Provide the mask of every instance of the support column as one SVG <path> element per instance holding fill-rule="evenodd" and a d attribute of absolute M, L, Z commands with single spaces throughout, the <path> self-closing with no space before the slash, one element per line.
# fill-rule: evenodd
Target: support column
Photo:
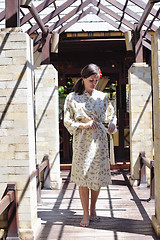
<path fill-rule="evenodd" d="M 50 164 L 51 170 L 50 174 L 51 182 L 51 186 L 54 188 L 60 188 L 61 184 L 60 171 L 59 146 L 59 112 L 58 89 L 58 74 L 55 68 L 51 65 L 42 65 L 35 69 L 35 90 L 36 112 L 36 142 L 37 158 L 37 162 L 40 163 L 44 155 L 48 155 L 50 160 Z"/>
<path fill-rule="evenodd" d="M 1 197 L 8 183 L 16 183 L 18 206 L 18 211 L 20 238 L 23 239 L 34 239 L 40 226 L 40 219 L 37 218 L 37 204 L 36 181 L 35 147 L 34 115 L 33 92 L 33 55 L 32 57 L 33 49 L 33 43 L 29 36 L 18 28 L 8 28 L 2 30 L 0 33 L 0 47 L 1 45 L 0 54 L 0 170 L 0 197 Z"/>
<path fill-rule="evenodd" d="M 143 151 L 146 153 L 146 157 L 149 161 L 153 159 L 153 151 L 152 128 L 152 100 L 151 77 L 151 69 L 147 64 L 143 63 L 134 63 L 129 70 L 129 100 L 130 122 L 130 150 L 131 172 L 131 180 L 133 180 L 132 184 L 137 185 L 139 184 L 139 159 L 138 157 L 140 152 Z M 150 177 L 149 173 L 148 171 L 147 177 L 148 183 Z"/>
<path fill-rule="evenodd" d="M 155 230 L 158 236 L 160 236 L 160 29 L 158 29 L 154 34 L 152 38 L 152 68 L 153 88 L 153 99 L 154 127 L 154 153 L 155 169 L 154 167 L 155 173 L 154 177 L 155 179 L 155 214 L 152 218 L 152 223 Z"/>

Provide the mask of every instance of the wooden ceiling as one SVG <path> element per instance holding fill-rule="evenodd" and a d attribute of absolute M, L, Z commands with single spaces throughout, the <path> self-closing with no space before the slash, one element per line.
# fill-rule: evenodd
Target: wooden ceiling
<path fill-rule="evenodd" d="M 158 26 L 154 24 L 156 19 L 160 20 L 160 8 L 155 9 L 153 7 L 157 0 L 141 1 L 143 0 L 126 0 L 122 1 L 114 0 L 68 0 L 57 7 L 57 0 L 45 0 L 35 7 L 34 5 L 34 1 L 28 0 L 5 0 L 5 9 L 0 14 L 0 21 L 5 20 L 6 27 L 22 27 L 29 22 L 30 26 L 26 32 L 33 39 L 34 47 L 34 51 L 42 51 L 46 60 L 42 63 L 53 63 L 59 71 L 61 75 L 65 75 L 76 74 L 77 71 L 88 62 L 94 62 L 100 65 L 104 74 L 109 74 L 111 76 L 120 72 L 122 73 L 122 80 L 125 76 L 126 70 L 135 59 L 139 53 L 139 49 L 143 46 L 147 49 L 151 50 L 151 33 L 157 30 Z M 104 21 L 108 23 L 117 30 L 117 35 L 108 34 L 100 32 L 95 36 L 90 32 L 86 34 L 82 32 L 75 36 L 71 33 L 66 33 L 66 30 L 89 14 L 94 14 Z M 50 44 L 53 32 L 60 34 L 59 49 L 59 54 L 54 54 L 50 53 Z M 132 40 L 135 47 L 134 53 L 126 51 L 124 36 L 124 33 L 129 30 L 132 31 Z M 52 5 L 54 6 L 54 10 L 50 12 L 43 18 L 40 17 L 40 13 Z M 142 14 L 140 15 L 129 8 L 129 3 L 131 3 L 142 10 Z M 119 12 L 119 13 L 113 11 L 111 7 L 115 7 Z M 28 13 L 24 14 L 24 8 L 28 8 Z M 34 25 L 30 22 L 34 18 L 36 23 Z M 67 14 L 60 15 L 67 10 Z M 148 20 L 148 16 L 152 17 L 152 20 Z M 52 19 L 55 23 L 50 24 Z M 105 3 L 110 4 L 109 8 Z M 79 2 L 78 6 L 74 4 Z M 127 17 L 131 18 L 129 21 Z M 45 46 L 47 42 L 49 44 Z"/>
<path fill-rule="evenodd" d="M 154 24 L 155 19 L 160 19 L 160 10 L 155 10 L 153 7 L 156 1 L 150 0 L 146 3 L 141 0 L 129 0 L 123 1 L 109 0 L 104 1 L 110 4 L 118 9 L 122 14 L 117 14 L 108 7 L 102 4 L 101 5 L 101 0 L 81 0 L 81 3 L 66 14 L 61 19 L 60 14 L 74 4 L 78 0 L 67 0 L 61 5 L 57 8 L 56 5 L 57 0 L 45 0 L 40 4 L 36 8 L 31 0 L 24 0 L 20 1 L 16 0 L 5 0 L 6 5 L 5 10 L 0 13 L 0 22 L 6 17 L 6 27 L 16 25 L 22 26 L 28 22 L 33 18 L 35 19 L 36 23 L 35 25 L 30 27 L 27 32 L 30 36 L 34 34 L 37 35 L 33 38 L 35 47 L 48 31 L 49 32 L 57 31 L 60 34 L 66 31 L 70 26 L 74 24 L 88 14 L 92 13 L 96 15 L 116 28 L 118 31 L 125 32 L 129 29 L 133 31 L 141 32 L 143 25 L 147 29 L 142 33 L 143 37 L 143 45 L 150 49 L 150 45 L 151 37 L 148 31 L 154 31 L 158 28 Z M 40 12 L 49 7 L 52 3 L 55 7 L 54 11 L 51 12 L 42 19 L 39 17 Z M 136 13 L 128 8 L 129 1 L 142 9 L 143 13 L 141 16 Z M 16 11 L 18 17 L 18 11 L 20 11 L 23 17 L 18 21 L 14 23 L 13 15 Z M 49 24 L 50 20 L 58 16 L 59 20 L 54 23 L 47 28 L 45 24 Z M 29 11 L 27 15 L 23 13 L 23 8 L 28 8 Z M 152 21 L 148 21 L 147 18 L 149 14 L 153 16 Z M 132 21 L 128 21 L 125 17 L 126 15 L 130 17 Z M 136 27 L 133 23 L 130 23 L 134 21 L 136 23 Z M 20 6 L 17 6 L 18 2 L 20 2 Z M 41 28 L 41 32 L 37 31 Z M 39 46 L 36 50 L 40 47 L 40 43 Z M 124 2 L 124 4 L 120 3 Z"/>

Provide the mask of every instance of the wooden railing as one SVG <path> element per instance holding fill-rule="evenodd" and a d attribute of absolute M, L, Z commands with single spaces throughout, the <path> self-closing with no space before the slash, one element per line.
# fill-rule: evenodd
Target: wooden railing
<path fill-rule="evenodd" d="M 6 209 L 7 211 L 8 223 L 7 240 L 12 240 L 12 239 L 16 240 L 20 240 L 19 235 L 18 226 L 17 209 L 16 189 L 16 185 L 14 184 L 7 184 L 7 187 L 5 191 L 2 199 L 0 202 L 0 215 L 5 212 Z"/>
<path fill-rule="evenodd" d="M 7 218 L 8 226 L 6 226 L 7 228 L 7 240 L 20 240 L 19 236 L 18 225 L 18 215 L 17 208 L 16 189 L 16 185 L 14 184 L 7 184 L 7 187 L 5 191 L 2 199 L 0 202 L 0 215 L 6 211 L 7 213 Z M 44 169 L 43 177 L 44 175 L 43 183 L 43 187 L 48 188 L 50 188 L 50 173 L 49 160 L 48 156 L 44 156 L 44 157 L 41 164 L 37 164 L 36 166 L 36 170 L 37 190 L 37 201 L 40 202 L 41 202 L 41 173 Z"/>
<path fill-rule="evenodd" d="M 37 200 L 39 204 L 41 201 L 41 173 L 44 169 L 44 173 L 43 186 L 45 188 L 50 188 L 50 174 L 49 159 L 47 155 L 43 157 L 43 159 L 41 164 L 36 164 L 36 172 L 37 188 Z"/>
<path fill-rule="evenodd" d="M 141 152 L 139 155 L 140 163 L 140 183 L 146 183 L 147 179 L 146 181 L 146 168 L 147 166 L 150 170 L 150 196 L 149 200 L 154 199 L 155 194 L 154 189 L 154 161 L 152 160 L 150 161 L 146 159 L 145 152 Z"/>

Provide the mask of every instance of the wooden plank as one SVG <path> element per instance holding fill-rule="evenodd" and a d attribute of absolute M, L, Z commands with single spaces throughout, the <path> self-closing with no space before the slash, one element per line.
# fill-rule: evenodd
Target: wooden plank
<path fill-rule="evenodd" d="M 69 19 L 80 11 L 84 10 L 82 9 L 85 8 L 90 2 L 90 0 L 86 0 L 81 6 L 77 7 L 70 12 L 62 18 L 55 23 L 50 26 L 49 29 L 50 32 L 54 31 L 55 29 L 64 23 Z M 34 43 L 35 46 L 36 44 L 40 39 L 41 41 L 42 35 L 41 33 L 33 39 Z"/>
<path fill-rule="evenodd" d="M 68 7 L 76 1 L 77 0 L 69 0 L 63 4 L 54 11 L 52 12 L 42 19 L 43 23 L 45 24 L 58 15 Z M 31 34 L 36 31 L 39 27 L 38 24 L 35 24 L 32 28 L 28 29 L 27 33 L 30 35 Z"/>
<path fill-rule="evenodd" d="M 15 0 L 9 1 L 11 0 L 5 0 L 5 12 L 6 24 L 6 28 L 13 27 L 19 27 L 20 25 L 20 9 L 19 0 Z"/>
<path fill-rule="evenodd" d="M 14 199 L 14 192 L 13 191 L 9 191 L 0 202 L 0 216 L 3 212 L 9 205 Z"/>
<path fill-rule="evenodd" d="M 114 6 L 118 9 L 122 11 L 124 11 L 124 13 L 131 17 L 137 21 L 139 22 L 140 18 L 140 17 L 139 15 L 128 8 L 126 7 L 125 11 L 124 9 L 124 8 L 123 4 L 120 3 L 115 0 L 105 0 Z M 150 25 L 150 21 L 146 20 L 144 23 L 144 26 L 148 27 L 150 26 L 150 29 L 154 31 L 158 30 L 157 29 L 157 28 L 156 26 L 152 24 L 152 25 L 151 27 Z"/>
<path fill-rule="evenodd" d="M 78 188 L 75 184 L 70 182 L 70 171 L 67 170 L 61 171 L 61 175 L 63 182 L 62 188 L 58 190 L 42 190 L 42 203 L 38 207 L 38 217 L 42 219 L 42 225 L 37 240 L 52 239 L 59 239 L 64 240 L 68 239 L 73 240 L 79 240 L 84 238 L 88 240 L 98 239 L 99 240 L 116 240 L 114 239 L 123 240 L 125 239 L 132 240 L 152 239 L 159 240 L 152 227 L 151 217 L 154 215 L 154 200 L 147 202 L 149 195 L 149 189 L 146 187 L 134 187 L 130 186 L 128 178 L 129 176 L 129 172 L 116 170 L 112 171 L 112 185 L 101 188 L 100 194 L 97 203 L 97 213 L 100 218 L 100 220 L 96 222 L 90 222 L 89 228 L 84 228 L 79 226 L 82 216 L 82 209 L 79 196 Z"/>
<path fill-rule="evenodd" d="M 136 0 L 131 0 L 129 1 L 135 4 L 135 5 L 143 9 L 144 11 L 146 6 L 146 5 L 143 1 L 139 0 L 138 1 Z M 160 14 L 157 15 L 157 13 L 158 11 L 153 8 L 152 8 L 150 12 L 150 13 L 152 16 L 156 16 L 158 20 L 159 19 L 160 21 Z"/>
<path fill-rule="evenodd" d="M 39 15 L 37 10 L 32 3 L 30 8 L 29 6 L 29 10 L 32 15 L 37 23 L 43 34 L 47 35 L 47 30 L 44 24 Z"/>
<path fill-rule="evenodd" d="M 113 26 L 117 29 L 123 32 L 127 31 L 124 27 L 120 26 L 119 28 L 119 24 L 108 17 L 100 12 L 96 12 L 98 11 L 96 10 L 92 7 L 92 11 L 94 14 L 98 14 L 96 15 L 98 16 L 102 19 L 106 21 L 108 23 Z"/>
<path fill-rule="evenodd" d="M 133 30 L 134 28 L 133 24 L 126 20 L 125 18 L 121 19 L 121 16 L 117 14 L 113 11 L 106 7 L 102 4 L 100 2 L 99 5 L 98 2 L 95 0 L 91 0 L 92 4 L 95 6 L 97 6 L 97 3 L 98 5 L 98 8 L 100 9 L 106 13 L 107 14 L 119 21 L 130 28 L 131 29 Z"/>
<path fill-rule="evenodd" d="M 88 8 L 88 9 L 84 11 L 76 17 L 66 24 L 59 30 L 58 31 L 59 35 L 60 34 L 66 30 L 71 26 L 77 22 L 91 12 L 91 7 Z"/>
<path fill-rule="evenodd" d="M 153 4 L 149 3 L 151 2 L 149 0 L 145 8 L 140 20 L 139 21 L 137 26 L 137 30 L 138 32 L 141 31 L 142 28 L 144 23 L 145 22 L 147 18 L 150 13 L 151 9 L 153 8 Z"/>
<path fill-rule="evenodd" d="M 0 11 L 0 21 L 2 21 L 5 17 L 5 11 L 4 9 L 1 13 Z"/>
<path fill-rule="evenodd" d="M 49 6 L 50 5 L 56 1 L 57 0 L 46 0 L 44 1 L 39 5 L 36 7 L 37 12 L 39 13 Z M 27 22 L 32 18 L 32 14 L 30 13 L 27 14 L 23 17 L 20 19 L 20 24 L 21 26 L 25 24 Z"/>
<path fill-rule="evenodd" d="M 86 7 L 89 5 L 90 1 L 91 0 L 87 0 L 79 6 L 74 9 L 71 11 L 58 21 L 50 26 L 50 31 L 53 31 L 68 20 L 76 14 L 81 11 Z"/>

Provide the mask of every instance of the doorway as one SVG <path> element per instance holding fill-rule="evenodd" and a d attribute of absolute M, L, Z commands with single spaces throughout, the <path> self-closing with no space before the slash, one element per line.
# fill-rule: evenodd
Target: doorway
<path fill-rule="evenodd" d="M 122 32 L 107 32 L 85 33 L 81 32 L 79 33 L 63 33 L 60 37 L 58 54 L 52 54 L 51 58 L 54 65 L 57 69 L 59 74 L 59 94 L 61 107 L 60 114 L 60 149 L 61 163 L 71 163 L 72 153 L 72 137 L 65 128 L 63 124 L 63 103 L 67 94 L 72 91 L 72 88 L 75 81 L 80 78 L 80 71 L 86 64 L 93 63 L 97 64 L 100 68 L 102 72 L 102 79 L 103 85 L 100 90 L 106 93 L 112 102 L 116 110 L 118 122 L 118 130 L 114 137 L 116 162 L 129 161 L 129 121 L 127 83 L 128 85 L 128 69 L 134 61 L 133 52 L 126 52 L 125 39 Z"/>

